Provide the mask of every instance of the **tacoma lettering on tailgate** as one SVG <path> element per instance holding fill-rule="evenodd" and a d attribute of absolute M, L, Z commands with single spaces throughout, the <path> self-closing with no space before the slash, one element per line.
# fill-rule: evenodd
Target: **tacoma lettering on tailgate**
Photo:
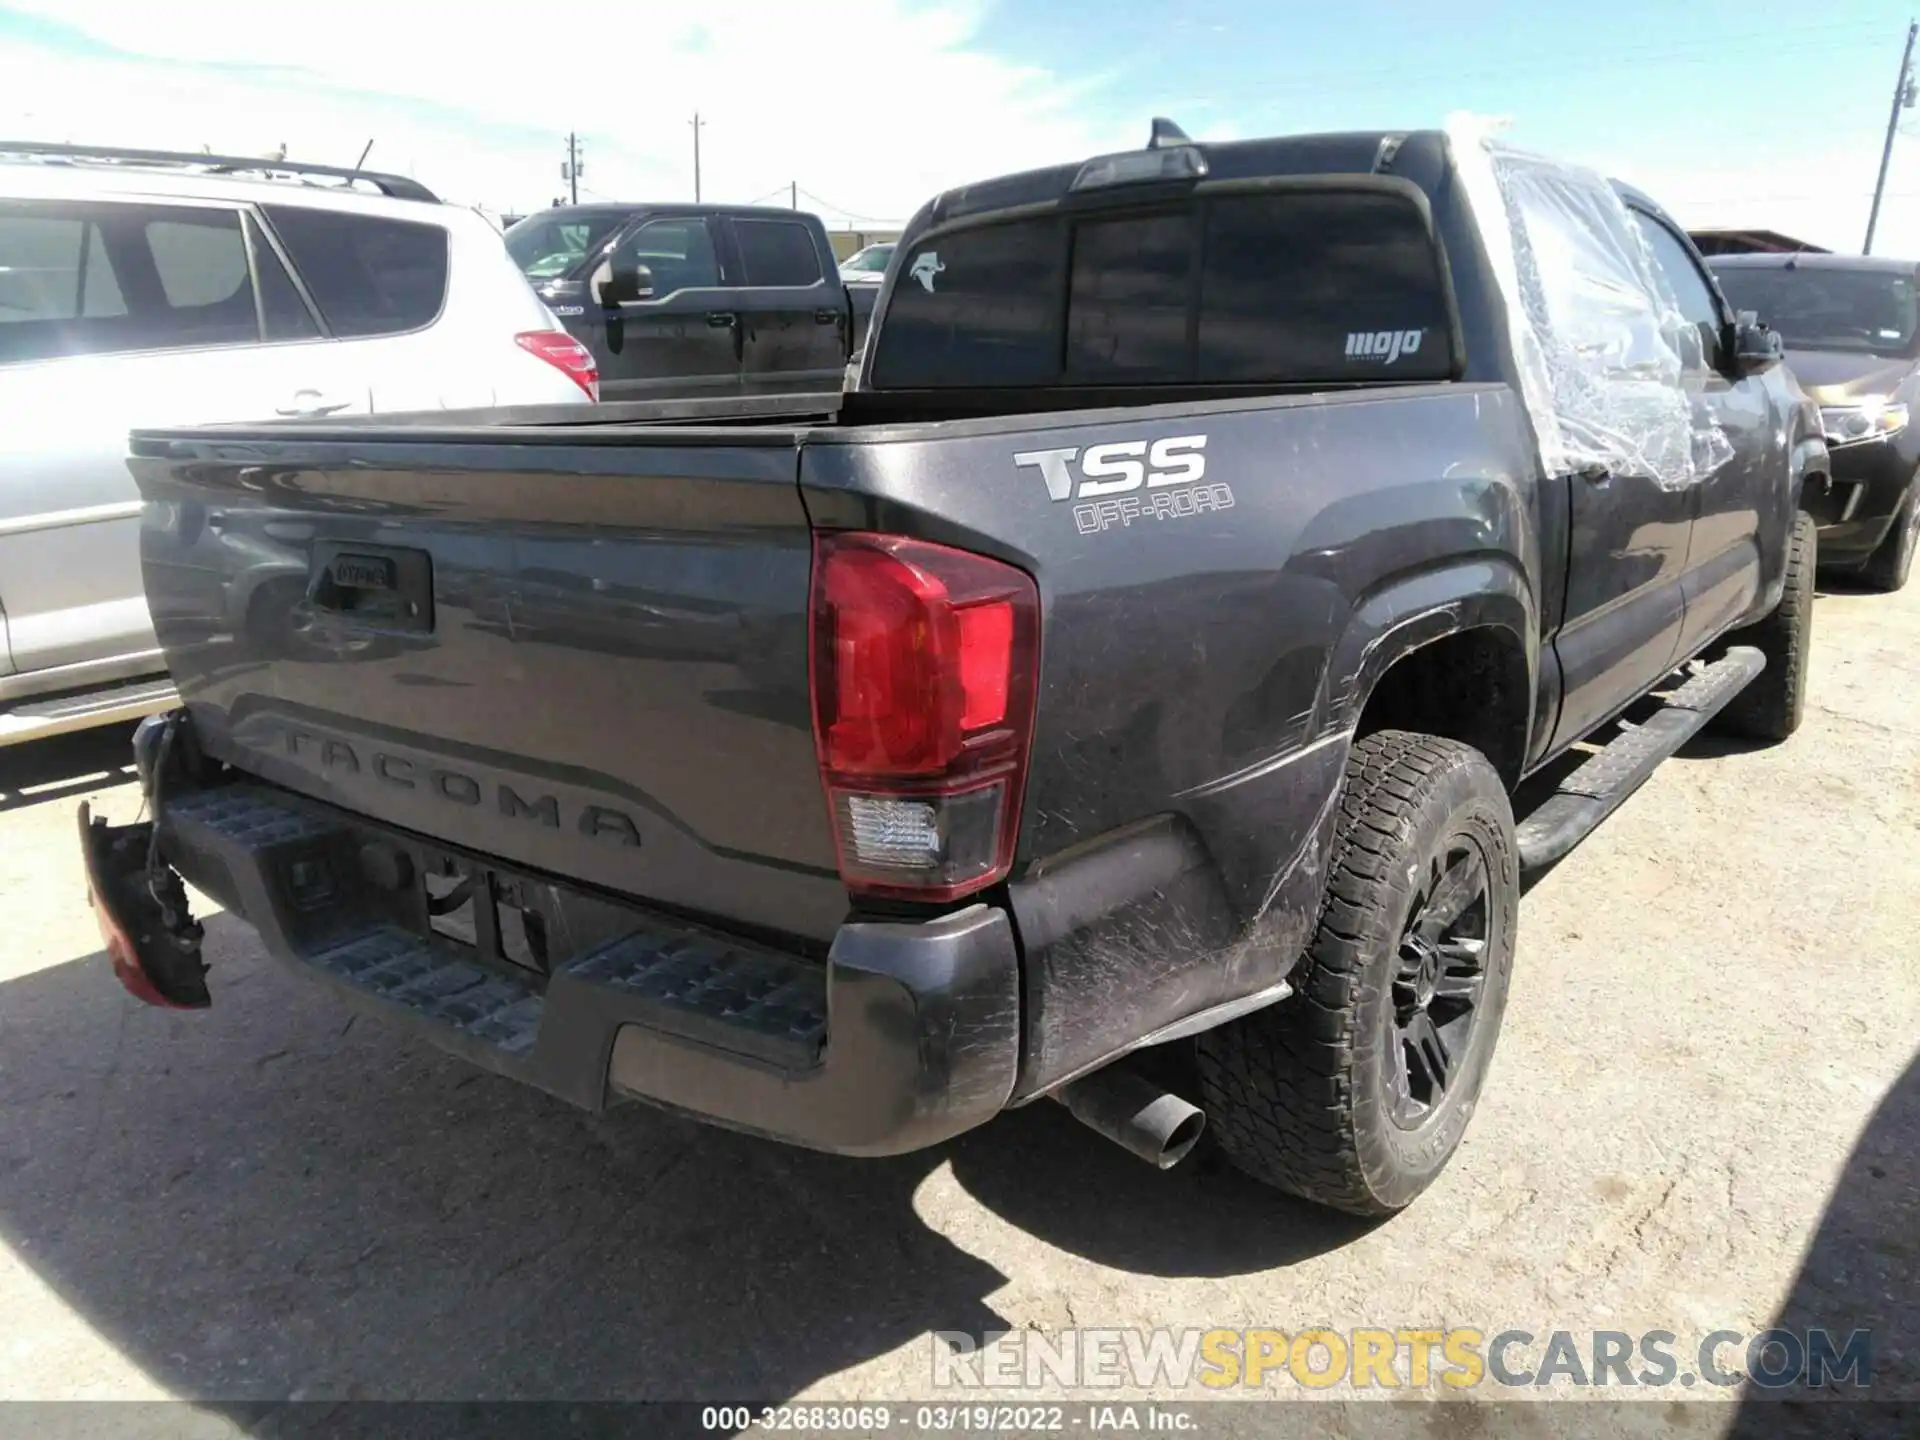
<path fill-rule="evenodd" d="M 616 809 L 595 804 L 564 806 L 559 797 L 527 785 L 524 791 L 505 781 L 481 777 L 453 767 L 290 726 L 282 726 L 284 753 L 305 769 L 331 779 L 365 777 L 390 788 L 412 792 L 444 804 L 471 809 L 489 803 L 503 817 L 557 830 L 566 822 L 582 836 L 628 847 L 641 846 L 640 831 L 631 817 Z"/>

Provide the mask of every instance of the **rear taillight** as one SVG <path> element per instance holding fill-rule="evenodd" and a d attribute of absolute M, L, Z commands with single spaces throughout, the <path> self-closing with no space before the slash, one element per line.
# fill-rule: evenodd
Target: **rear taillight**
<path fill-rule="evenodd" d="M 824 534 L 816 540 L 811 599 L 811 682 L 817 750 L 843 877 L 851 891 L 942 902 L 1002 880 L 1011 866 L 1034 715 L 1039 613 L 1037 589 L 1028 574 L 998 561 L 922 541 L 865 533 Z"/>
<path fill-rule="evenodd" d="M 591 352 L 578 341 L 564 332 L 543 330 L 519 333 L 514 338 L 519 346 L 567 375 L 595 402 L 599 400 L 599 373 Z"/>

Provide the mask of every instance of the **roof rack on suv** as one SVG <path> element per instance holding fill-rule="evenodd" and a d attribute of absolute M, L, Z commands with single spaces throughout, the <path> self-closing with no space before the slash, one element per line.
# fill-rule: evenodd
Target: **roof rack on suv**
<path fill-rule="evenodd" d="M 105 161 L 139 166 L 196 167 L 210 174 L 240 174 L 312 176 L 369 183 L 387 197 L 438 203 L 438 196 L 412 178 L 345 167 L 305 163 L 269 158 L 30 142 L 0 141 L 0 155 L 16 155 L 52 159 Z"/>

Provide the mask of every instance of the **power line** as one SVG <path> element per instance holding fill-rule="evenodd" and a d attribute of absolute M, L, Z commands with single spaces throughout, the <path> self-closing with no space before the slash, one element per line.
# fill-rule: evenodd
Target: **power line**
<path fill-rule="evenodd" d="M 1724 194 L 1710 197 L 1661 195 L 1662 203 L 1672 207 L 1738 204 L 1742 205 L 1804 201 L 1838 201 L 1871 199 L 1873 191 L 1850 191 L 1838 192 L 1823 189 L 1794 192 L 1781 192 L 1766 194 Z M 1885 198 L 1908 199 L 1920 197 L 1920 190 L 1889 189 L 1883 192 Z"/>
<path fill-rule="evenodd" d="M 880 217 L 864 214 L 835 204 L 829 200 L 803 187 L 798 187 L 798 193 L 817 203 L 821 208 L 834 215 L 847 219 L 885 226 L 893 226 L 903 223 L 896 219 Z"/>
<path fill-rule="evenodd" d="M 1648 42 L 1599 55 L 1583 54 L 1562 73 L 1572 76 L 1604 75 L 1614 70 L 1660 68 L 1667 65 L 1723 64 L 1743 53 L 1776 53 L 1782 41 L 1793 43 L 1796 53 L 1859 48 L 1873 28 L 1856 20 L 1770 28 L 1764 32 L 1733 33 L 1678 50 L 1666 42 Z M 757 206 L 786 194 L 793 203 L 802 195 L 836 217 L 875 226 L 900 227 L 906 222 L 894 217 L 880 217 L 843 207 L 790 181 L 743 203 Z M 1497 68 L 1476 72 L 1449 72 L 1454 82 L 1510 78 L 1518 69 L 1550 77 L 1569 52 L 1564 48 L 1531 56 L 1515 55 Z M 1430 67 L 1424 64 L 1341 72 L 1341 89 L 1431 74 Z M 1258 86 L 1261 94 L 1310 86 L 1323 90 L 1329 77 L 1323 72 L 1265 79 Z M 701 131 L 707 123 L 697 111 L 688 122 L 692 128 L 695 200 L 702 200 Z M 1809 196 L 1741 197 L 1757 201 L 1817 197 Z M 568 135 L 570 160 L 574 157 L 576 137 Z M 1906 198 L 1913 192 L 1891 191 L 1889 195 Z M 1812 42 L 1798 37 L 1817 37 Z"/>

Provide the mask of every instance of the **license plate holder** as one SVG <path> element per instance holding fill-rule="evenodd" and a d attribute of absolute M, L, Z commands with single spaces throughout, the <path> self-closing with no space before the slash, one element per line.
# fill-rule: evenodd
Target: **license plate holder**
<path fill-rule="evenodd" d="M 429 858 L 421 876 L 427 932 L 440 940 L 471 949 L 479 959 L 545 975 L 549 968 L 546 914 L 532 887 L 520 878 L 457 856 L 445 854 Z"/>

